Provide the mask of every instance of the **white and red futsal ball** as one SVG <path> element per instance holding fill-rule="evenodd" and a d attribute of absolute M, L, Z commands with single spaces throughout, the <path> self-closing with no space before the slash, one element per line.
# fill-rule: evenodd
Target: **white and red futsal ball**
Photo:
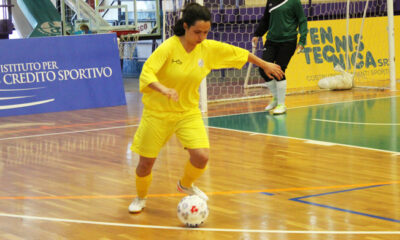
<path fill-rule="evenodd" d="M 189 196 L 185 196 L 179 203 L 177 207 L 177 215 L 179 219 L 182 223 L 188 227 L 197 227 L 203 223 L 207 218 L 209 214 L 209 211 L 208 206 L 206 201 L 195 195 L 191 195 Z"/>

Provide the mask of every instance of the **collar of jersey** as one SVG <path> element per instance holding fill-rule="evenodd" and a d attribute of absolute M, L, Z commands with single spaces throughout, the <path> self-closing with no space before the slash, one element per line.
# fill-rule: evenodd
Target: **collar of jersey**
<path fill-rule="evenodd" d="M 287 1 L 288 3 L 288 0 L 284 0 L 283 2 L 277 5 L 270 9 L 269 8 L 269 13 L 270 13 L 274 10 L 285 4 Z"/>

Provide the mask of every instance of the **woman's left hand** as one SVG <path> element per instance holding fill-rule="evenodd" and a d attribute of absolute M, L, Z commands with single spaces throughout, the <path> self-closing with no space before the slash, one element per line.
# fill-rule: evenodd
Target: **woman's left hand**
<path fill-rule="evenodd" d="M 278 80 L 282 79 L 284 75 L 284 73 L 279 65 L 272 63 L 268 62 L 264 62 L 264 63 L 262 66 L 262 68 L 267 76 L 270 78 L 274 78 Z"/>

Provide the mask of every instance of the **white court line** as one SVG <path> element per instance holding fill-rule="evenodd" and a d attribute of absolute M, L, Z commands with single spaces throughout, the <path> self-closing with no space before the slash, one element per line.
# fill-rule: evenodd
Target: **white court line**
<path fill-rule="evenodd" d="M 259 135 L 259 133 L 250 133 L 250 137 L 251 136 Z"/>
<path fill-rule="evenodd" d="M 21 139 L 38 137 L 51 136 L 65 134 L 72 134 L 86 132 L 98 131 L 114 129 L 132 127 L 136 127 L 139 125 L 126 125 L 124 126 L 120 126 L 104 128 L 92 129 L 76 131 L 71 131 L 54 133 L 42 134 L 33 135 L 21 136 L 4 138 L 0 138 L 0 141 L 10 140 Z"/>
<path fill-rule="evenodd" d="M 330 144 L 339 146 L 343 146 L 353 148 L 376 151 L 394 154 L 399 154 L 399 152 L 390 151 L 386 150 L 371 148 L 363 147 L 352 145 L 343 144 L 331 142 L 317 141 L 310 139 L 301 138 L 293 137 L 278 135 L 263 133 L 261 133 L 253 134 L 257 132 L 255 132 L 240 130 L 225 128 L 209 126 L 206 127 L 211 128 L 222 130 L 246 133 L 250 135 L 257 135 L 272 136 L 282 138 L 293 139 L 303 141 L 307 143 L 315 144 L 318 143 L 321 145 L 325 143 L 324 145 L 330 145 Z"/>
<path fill-rule="evenodd" d="M 288 107 L 287 110 L 291 109 L 295 109 L 313 107 L 327 105 L 340 104 L 345 103 L 349 103 L 363 101 L 373 100 L 377 100 L 389 98 L 395 98 L 400 96 L 389 96 L 387 97 L 382 97 L 366 99 L 352 100 L 339 102 L 325 103 L 311 105 L 303 106 L 292 107 Z M 202 117 L 207 119 L 212 118 L 217 118 L 230 116 L 243 115 L 248 114 L 259 113 L 263 112 L 268 113 L 264 110 L 261 111 L 249 112 L 233 114 L 220 115 L 216 116 L 212 116 Z"/>
<path fill-rule="evenodd" d="M 132 127 L 136 127 L 139 125 L 138 124 L 134 125 L 129 125 L 104 128 L 93 129 L 76 131 L 63 132 L 44 134 L 31 135 L 12 137 L 4 138 L 0 138 L 0 141 L 20 139 L 49 136 L 59 135 L 66 134 L 72 134 L 85 132 L 100 131 L 106 130 L 123 128 Z M 315 141 L 313 140 L 301 138 L 292 137 L 270 134 L 254 132 L 225 128 L 209 126 L 205 126 L 208 128 L 211 128 L 229 131 L 239 132 L 248 134 L 254 136 L 258 135 L 271 136 L 283 138 L 292 139 L 303 141 L 315 144 Z M 377 151 L 382 152 L 394 154 L 399 154 L 399 152 L 390 151 L 378 149 L 349 145 L 337 143 L 318 141 L 321 146 L 324 142 L 326 146 L 332 144 L 342 146 L 356 148 L 360 149 Z"/>
<path fill-rule="evenodd" d="M 372 123 L 360 122 L 356 122 L 338 121 L 334 120 L 318 119 L 312 119 L 313 121 L 317 121 L 333 123 L 347 124 L 352 125 L 368 125 L 385 126 L 396 126 L 400 125 L 400 123 Z"/>
<path fill-rule="evenodd" d="M 325 146 L 332 146 L 336 145 L 336 143 L 328 142 L 313 140 L 307 140 L 304 142 L 311 144 L 313 144 Z"/>
<path fill-rule="evenodd" d="M 312 231 L 290 230 L 276 230 L 254 229 L 237 229 L 215 228 L 191 228 L 183 227 L 165 226 L 153 225 L 131 224 L 121 223 L 107 222 L 93 221 L 81 220 L 67 219 L 47 217 L 43 217 L 23 215 L 0 213 L 0 217 L 4 217 L 24 219 L 57 222 L 61 222 L 83 224 L 110 226 L 125 227 L 136 228 L 159 229 L 170 230 L 199 231 L 222 232 L 234 232 L 257 233 L 273 233 L 296 234 L 330 234 L 341 235 L 345 234 L 350 235 L 350 234 L 357 235 L 399 235 L 400 231 Z"/>

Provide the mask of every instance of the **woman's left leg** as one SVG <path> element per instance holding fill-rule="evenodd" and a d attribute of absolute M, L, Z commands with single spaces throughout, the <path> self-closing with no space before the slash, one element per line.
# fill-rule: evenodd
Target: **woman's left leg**
<path fill-rule="evenodd" d="M 198 179 L 204 172 L 205 171 L 209 156 L 209 149 L 202 148 L 204 149 L 188 149 L 189 155 L 190 153 L 190 158 L 185 167 L 184 174 L 181 180 L 181 182 L 182 186 L 186 187 L 190 187 L 196 179 Z"/>
<path fill-rule="evenodd" d="M 183 176 L 180 181 L 178 181 L 177 187 L 178 191 L 192 195 L 197 195 L 207 201 L 208 199 L 207 195 L 198 188 L 192 184 L 204 173 L 205 172 L 209 156 L 209 149 L 205 148 L 199 149 L 188 149 L 190 155 L 190 159 L 187 162 L 185 167 Z"/>
<path fill-rule="evenodd" d="M 197 113 L 188 115 L 177 124 L 177 128 L 175 132 L 178 138 L 184 147 L 188 150 L 190 157 L 186 164 L 184 169 L 184 173 L 181 179 L 179 180 L 177 185 L 178 191 L 186 193 L 192 195 L 194 194 L 208 201 L 208 197 L 199 189 L 193 185 L 194 181 L 198 179 L 202 175 L 206 169 L 209 157 L 209 142 L 207 132 L 205 128 L 201 113 L 199 112 Z"/>

